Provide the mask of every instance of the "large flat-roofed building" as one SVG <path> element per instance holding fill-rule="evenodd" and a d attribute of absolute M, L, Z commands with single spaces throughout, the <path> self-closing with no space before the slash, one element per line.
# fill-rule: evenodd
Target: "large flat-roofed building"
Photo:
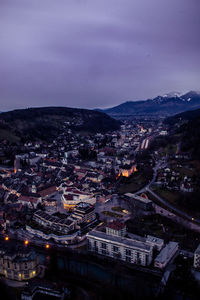
<path fill-rule="evenodd" d="M 194 254 L 194 260 L 193 264 L 194 268 L 200 269 L 200 243 L 199 245 L 195 251 Z"/>
<path fill-rule="evenodd" d="M 94 210 L 94 206 L 88 203 L 83 202 L 79 202 L 74 209 L 72 214 L 72 218 L 76 219 L 78 224 L 84 223 L 88 223 L 93 222 L 96 218 L 95 212 Z"/>
<path fill-rule="evenodd" d="M 76 228 L 76 224 L 78 224 L 73 220 L 66 216 L 65 218 L 60 218 L 56 216 L 51 215 L 41 210 L 39 210 L 35 212 L 33 216 L 33 221 L 45 228 L 51 229 L 53 231 L 59 232 L 64 234 L 68 234 L 68 233 Z"/>
<path fill-rule="evenodd" d="M 32 221 L 28 224 L 26 226 L 26 230 L 32 235 L 46 240 L 50 240 L 51 239 L 58 243 L 62 243 L 67 244 L 73 243 L 77 238 L 79 234 L 79 227 L 77 224 L 77 220 L 74 219 L 69 216 L 60 217 L 58 216 L 52 215 L 40 210 L 39 210 L 34 213 Z"/>
<path fill-rule="evenodd" d="M 128 238 L 121 236 L 113 235 L 109 235 L 104 232 L 93 230 L 87 234 L 88 246 L 88 250 L 96 253 L 110 257 L 119 259 L 131 263 L 146 266 L 150 264 L 152 260 L 153 247 L 144 242 L 139 241 Z"/>
<path fill-rule="evenodd" d="M 127 198 L 133 201 L 134 201 L 135 205 L 139 208 L 140 208 L 145 211 L 151 211 L 153 209 L 152 202 L 151 200 L 137 195 L 132 193 L 126 193 L 125 196 Z"/>
<path fill-rule="evenodd" d="M 164 247 L 155 259 L 154 262 L 154 266 L 158 268 L 163 269 L 173 257 L 176 253 L 178 250 L 179 246 L 177 242 L 173 242 L 171 241 Z"/>

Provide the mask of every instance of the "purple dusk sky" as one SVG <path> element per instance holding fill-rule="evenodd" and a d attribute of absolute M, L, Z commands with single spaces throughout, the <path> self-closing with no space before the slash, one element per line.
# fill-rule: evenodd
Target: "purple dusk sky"
<path fill-rule="evenodd" d="M 172 91 L 179 91 L 200 90 L 200 0 L 38 0 L 0 0 L 0 111 L 35 106 L 67 106 L 88 108 L 105 107 L 116 105 L 128 100 L 140 100 L 152 97 Z"/>

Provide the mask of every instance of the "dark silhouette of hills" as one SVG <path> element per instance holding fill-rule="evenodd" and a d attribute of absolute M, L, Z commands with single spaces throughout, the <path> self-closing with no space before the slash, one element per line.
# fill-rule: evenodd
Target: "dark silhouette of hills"
<path fill-rule="evenodd" d="M 165 122 L 169 127 L 171 131 L 171 136 L 177 137 L 178 135 L 181 144 L 181 148 L 180 148 L 182 152 L 189 152 L 192 156 L 194 158 L 200 160 L 200 109 L 189 111 L 173 116 L 166 119 Z"/>
<path fill-rule="evenodd" d="M 117 130 L 121 123 L 104 113 L 92 110 L 81 109 L 62 107 L 42 107 L 40 108 L 32 108 L 15 110 L 1 113 L 0 116 L 0 139 L 7 139 L 13 141 L 24 141 L 32 139 L 33 140 L 47 140 L 56 136 L 65 130 L 71 129 L 77 132 L 83 132 L 94 133 L 99 132 L 103 133 L 110 131 Z"/>

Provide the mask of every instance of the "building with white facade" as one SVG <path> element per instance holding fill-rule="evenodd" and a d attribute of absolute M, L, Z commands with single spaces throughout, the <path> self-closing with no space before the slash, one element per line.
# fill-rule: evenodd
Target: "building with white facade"
<path fill-rule="evenodd" d="M 126 234 L 126 226 L 125 224 L 118 221 L 113 221 L 115 222 L 108 223 L 106 227 L 106 234 L 108 235 L 119 236 L 124 237 Z"/>
<path fill-rule="evenodd" d="M 177 252 L 179 247 L 178 243 L 170 241 L 161 251 L 155 259 L 154 262 L 154 266 L 158 268 L 163 269 L 169 262 Z"/>
<path fill-rule="evenodd" d="M 63 194 L 61 199 L 62 201 L 63 207 L 68 210 L 70 210 L 74 209 L 76 205 L 80 202 L 84 202 L 93 205 L 96 203 L 96 198 L 92 195 L 94 194 L 90 194 L 82 192 L 76 189 L 70 188 L 72 189 L 68 188 L 67 189 L 63 189 Z"/>
<path fill-rule="evenodd" d="M 147 235 L 146 242 L 150 245 L 155 249 L 158 251 L 162 251 L 161 250 L 164 246 L 164 240 L 150 235 Z"/>
<path fill-rule="evenodd" d="M 110 257 L 119 259 L 131 263 L 146 266 L 150 264 L 152 260 L 153 247 L 144 242 L 139 241 L 130 239 L 123 236 L 113 235 L 109 235 L 104 232 L 93 230 L 87 234 L 88 246 L 88 250 L 92 252 Z"/>

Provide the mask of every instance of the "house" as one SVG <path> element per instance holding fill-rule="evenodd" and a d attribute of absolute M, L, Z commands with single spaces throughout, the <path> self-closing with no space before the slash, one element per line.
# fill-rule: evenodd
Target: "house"
<path fill-rule="evenodd" d="M 30 208 L 34 208 L 36 209 L 38 204 L 41 203 L 42 203 L 42 202 L 41 198 L 29 196 L 21 195 L 18 199 L 18 201 L 17 199 L 18 203 L 22 203 L 24 205 L 28 206 Z"/>

